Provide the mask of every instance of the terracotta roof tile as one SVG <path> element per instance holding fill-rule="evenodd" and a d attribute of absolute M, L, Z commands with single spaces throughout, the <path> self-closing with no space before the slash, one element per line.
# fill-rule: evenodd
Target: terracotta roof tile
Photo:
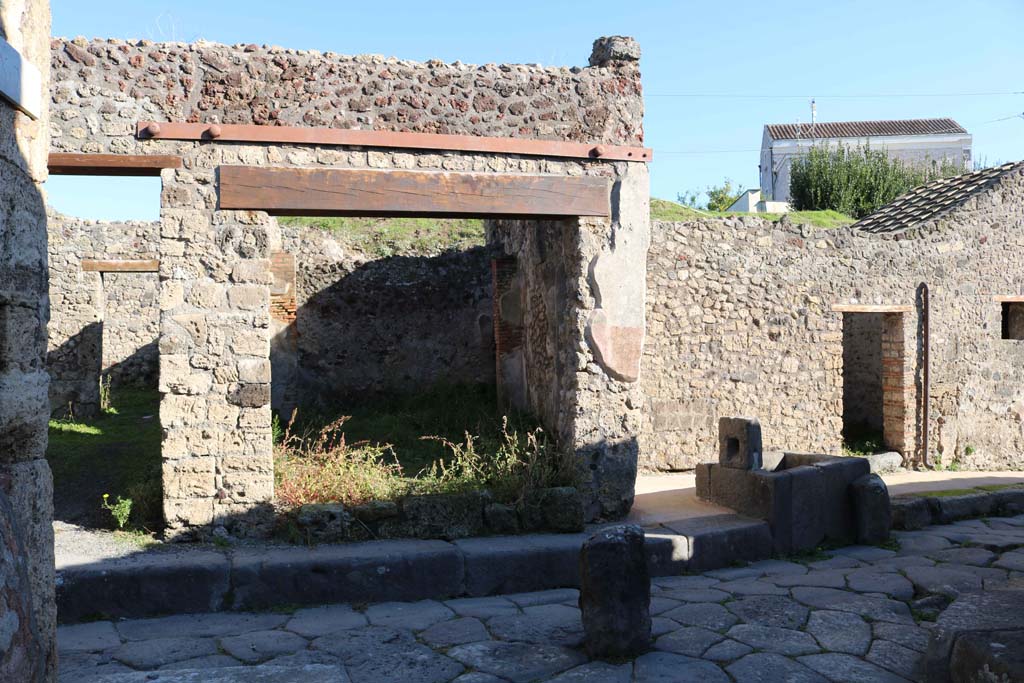
<path fill-rule="evenodd" d="M 847 122 L 829 122 L 781 124 L 767 124 L 765 128 L 772 140 L 828 138 L 892 136 L 950 134 L 967 134 L 966 130 L 951 118 L 929 119 L 861 121 Z"/>
<path fill-rule="evenodd" d="M 871 233 L 888 233 L 899 232 L 945 214 L 969 199 L 989 189 L 1009 172 L 1024 172 L 1024 160 L 948 178 L 938 179 L 914 189 L 854 224 L 852 228 Z"/>

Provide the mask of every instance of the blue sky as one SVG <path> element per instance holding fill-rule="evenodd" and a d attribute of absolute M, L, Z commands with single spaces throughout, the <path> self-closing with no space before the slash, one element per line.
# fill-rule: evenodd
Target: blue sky
<path fill-rule="evenodd" d="M 513 62 L 585 66 L 594 37 L 612 34 L 633 35 L 640 41 L 646 104 L 646 144 L 654 148 L 652 195 L 672 199 L 682 190 L 702 189 L 727 177 L 743 186 L 755 186 L 762 124 L 809 120 L 809 99 L 816 97 L 819 121 L 952 116 L 974 135 L 974 157 L 988 162 L 1024 160 L 1024 117 L 996 120 L 1024 113 L 1024 94 L 997 95 L 987 93 L 1024 92 L 1024 0 L 910 0 L 709 2 L 623 1 L 411 2 L 392 0 L 388 3 L 239 0 L 165 2 L 52 0 L 53 35 L 192 41 L 201 38 L 225 43 L 254 42 L 351 54 L 376 53 L 418 60 L 434 58 L 472 63 Z M 48 188 L 52 204 L 68 213 L 98 218 L 157 217 L 158 189 L 153 179 L 95 180 L 54 176 Z"/>

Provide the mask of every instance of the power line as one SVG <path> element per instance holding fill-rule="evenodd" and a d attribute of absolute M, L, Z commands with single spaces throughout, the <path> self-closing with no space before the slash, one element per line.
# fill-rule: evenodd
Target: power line
<path fill-rule="evenodd" d="M 783 94 L 755 94 L 716 92 L 652 92 L 644 93 L 644 97 L 699 97 L 711 99 L 807 99 L 814 97 L 821 99 L 849 99 L 899 97 L 991 97 L 999 95 L 1024 95 L 1024 90 L 994 90 L 989 92 L 871 92 L 852 94 L 799 95 Z"/>

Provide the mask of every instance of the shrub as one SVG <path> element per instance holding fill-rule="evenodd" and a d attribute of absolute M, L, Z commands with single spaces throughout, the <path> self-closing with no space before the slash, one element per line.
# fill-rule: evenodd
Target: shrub
<path fill-rule="evenodd" d="M 832 146 L 813 146 L 807 154 L 794 160 L 791 167 L 790 192 L 794 209 L 802 211 L 811 210 L 832 210 L 858 218 L 869 215 L 914 188 L 940 177 L 948 177 L 962 174 L 964 170 L 962 166 L 945 159 L 940 162 L 931 161 L 924 164 L 909 164 L 899 159 L 891 158 L 883 151 L 862 147 Z"/>

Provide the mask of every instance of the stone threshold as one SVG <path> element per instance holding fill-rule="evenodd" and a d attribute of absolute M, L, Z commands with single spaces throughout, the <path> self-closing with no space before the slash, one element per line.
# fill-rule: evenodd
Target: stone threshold
<path fill-rule="evenodd" d="M 62 623 L 74 623 L 102 618 L 133 618 L 185 613 L 270 610 L 331 603 L 360 603 L 474 597 L 579 587 L 579 555 L 583 542 L 603 525 L 595 525 L 578 534 L 539 534 L 470 538 L 452 541 L 399 539 L 303 547 L 239 547 L 224 549 L 154 550 L 59 569 L 57 573 L 58 620 Z M 738 562 L 771 558 L 773 545 L 768 523 L 733 513 L 685 519 L 647 528 L 646 549 L 651 576 L 665 576 L 723 568 Z"/>
<path fill-rule="evenodd" d="M 1024 513 L 1024 488 L 1009 486 L 996 490 L 970 489 L 943 491 L 896 496 L 891 499 L 893 528 L 901 530 L 919 530 L 931 525 L 948 524 L 962 519 L 1019 515 Z"/>

